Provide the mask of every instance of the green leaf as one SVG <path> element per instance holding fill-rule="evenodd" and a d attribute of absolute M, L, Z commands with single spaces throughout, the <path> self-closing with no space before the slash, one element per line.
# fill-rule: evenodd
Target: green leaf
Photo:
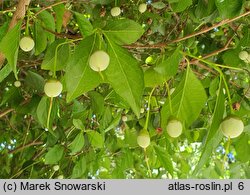
<path fill-rule="evenodd" d="M 173 175 L 173 166 L 172 161 L 170 156 L 167 152 L 167 150 L 159 146 L 155 145 L 154 144 L 154 149 L 158 158 L 158 159 L 164 168 L 172 175 Z"/>
<path fill-rule="evenodd" d="M 72 117 L 78 119 L 85 115 L 85 114 L 87 110 L 87 105 L 85 104 L 83 104 L 77 100 L 73 100 L 72 103 Z M 73 121 L 74 123 L 74 118 Z"/>
<path fill-rule="evenodd" d="M 248 27 L 246 26 L 244 26 L 242 30 L 242 35 L 244 36 L 240 39 L 239 46 L 237 47 L 241 47 L 245 48 L 243 47 L 248 47 L 248 46 L 250 43 L 250 31 Z M 241 48 L 239 48 L 238 50 L 240 53 Z"/>
<path fill-rule="evenodd" d="M 240 48 L 235 48 L 237 49 L 232 49 L 225 52 L 222 57 L 225 64 L 229 65 L 230 66 L 237 67 L 241 64 L 243 63 L 239 57 L 239 54 L 241 50 Z"/>
<path fill-rule="evenodd" d="M 113 129 L 119 124 L 121 119 L 121 115 L 119 115 L 121 114 L 117 115 L 109 125 L 104 131 L 105 132 L 107 132 Z"/>
<path fill-rule="evenodd" d="M 238 15 L 241 11 L 243 6 L 243 0 L 215 0 L 215 3 L 220 14 L 220 15 L 223 19 L 230 18 L 231 18 Z"/>
<path fill-rule="evenodd" d="M 78 152 L 83 148 L 84 144 L 84 139 L 83 132 L 80 132 L 75 138 L 71 144 L 70 143 L 69 149 L 71 150 L 71 154 L 74 154 Z"/>
<path fill-rule="evenodd" d="M 19 104 L 17 108 L 16 107 L 16 111 L 17 113 L 26 114 L 31 114 L 34 118 L 35 120 L 36 118 L 36 112 L 37 106 L 39 103 L 41 98 L 39 96 L 35 95 L 33 95 L 29 102 L 28 102 L 24 104 Z"/>
<path fill-rule="evenodd" d="M 180 63 L 182 58 L 182 54 L 180 52 L 180 47 L 178 47 L 171 56 L 170 56 L 164 60 L 163 61 L 163 62 L 159 64 L 154 68 L 155 70 L 156 71 L 164 76 L 167 81 L 168 79 L 176 74 Z"/>
<path fill-rule="evenodd" d="M 3 22 L 5 23 L 1 24 L 0 29 L 0 43 L 2 39 L 5 35 L 8 29 L 9 23 L 10 22 Z"/>
<path fill-rule="evenodd" d="M 19 90 L 16 87 L 12 86 L 14 87 L 9 87 L 9 89 L 7 90 L 1 91 L 1 101 L 0 106 L 2 106 L 7 103 L 12 105 L 13 106 L 18 106 L 18 105 L 20 102 L 22 97 Z"/>
<path fill-rule="evenodd" d="M 9 64 L 12 69 L 17 80 L 18 80 L 17 71 L 16 65 L 17 65 L 18 50 L 19 46 L 20 35 L 21 25 L 22 21 L 20 21 L 3 37 L 0 43 L 0 51 L 3 52 L 7 59 Z"/>
<path fill-rule="evenodd" d="M 114 0 L 91 0 L 92 3 L 97 4 L 105 5 L 109 4 Z"/>
<path fill-rule="evenodd" d="M 47 96 L 43 96 L 45 97 L 42 97 L 37 107 L 37 108 L 36 112 L 38 121 L 42 126 L 42 127 L 46 127 L 47 125 L 47 120 L 49 107 L 50 101 L 48 97 Z M 57 114 L 58 108 L 58 103 L 54 98 L 50 119 L 50 126 L 52 126 L 52 123 L 55 118 Z"/>
<path fill-rule="evenodd" d="M 35 49 L 35 55 L 38 55 L 46 49 L 47 45 L 47 32 L 46 34 L 42 27 L 41 22 L 37 21 L 36 20 L 34 27 L 34 33 Z"/>
<path fill-rule="evenodd" d="M 52 31 L 53 33 L 55 30 L 55 23 L 54 18 L 51 13 L 45 10 L 45 11 L 40 12 L 38 16 L 39 19 L 41 20 L 44 27 Z M 55 35 L 51 33 L 48 32 L 46 33 L 48 38 L 49 42 L 50 43 L 54 42 L 55 38 Z"/>
<path fill-rule="evenodd" d="M 186 1 L 180 0 L 172 0 L 168 2 L 172 3 L 171 4 L 171 7 L 174 12 L 181 12 L 188 8 L 188 7 L 192 5 L 192 0 L 184 0 Z"/>
<path fill-rule="evenodd" d="M 92 3 L 97 4 L 105 5 L 109 4 L 114 0 L 91 0 Z"/>
<path fill-rule="evenodd" d="M 214 12 L 216 8 L 215 4 L 215 0 L 208 0 L 210 1 L 205 0 L 202 0 L 198 1 L 198 2 L 197 6 L 195 10 L 195 15 L 199 18 L 203 18 L 209 15 L 213 12 Z"/>
<path fill-rule="evenodd" d="M 52 149 L 51 147 L 48 152 L 45 156 L 45 164 L 57 164 L 58 162 L 59 161 L 60 161 L 63 156 L 64 149 L 63 146 L 59 145 L 55 145 Z"/>
<path fill-rule="evenodd" d="M 87 130 L 88 139 L 91 145 L 95 148 L 103 148 L 104 146 L 104 140 L 103 136 L 99 133 L 95 131 L 91 130 L 89 130 L 88 132 Z"/>
<path fill-rule="evenodd" d="M 219 85 L 220 79 L 219 81 L 219 77 L 217 77 L 211 81 L 210 84 L 209 88 L 209 92 L 211 96 L 215 96 Z"/>
<path fill-rule="evenodd" d="M 136 147 L 138 146 L 137 139 L 138 134 L 136 130 L 134 129 L 126 129 L 125 132 L 125 143 L 129 145 L 129 147 Z"/>
<path fill-rule="evenodd" d="M 59 138 L 58 131 L 55 131 L 55 132 L 47 134 L 46 146 L 48 147 L 52 147 L 58 142 Z"/>
<path fill-rule="evenodd" d="M 50 45 L 50 46 L 47 50 L 43 61 L 41 67 L 41 68 L 45 70 L 49 70 L 54 71 L 54 67 L 55 61 L 56 59 L 56 70 L 63 70 L 65 69 L 70 56 L 70 50 L 69 45 L 66 41 L 65 39 L 58 39 Z M 56 54 L 56 49 L 57 51 L 57 57 Z"/>
<path fill-rule="evenodd" d="M 219 127 L 223 117 L 225 106 L 225 100 L 223 92 L 222 82 L 222 78 L 220 81 L 219 90 L 219 92 L 216 100 L 216 104 L 213 112 L 212 121 L 211 125 L 208 131 L 206 139 L 204 143 L 204 145 L 201 152 L 201 156 L 198 163 L 195 168 L 193 175 L 196 175 L 198 172 L 203 166 L 211 156 L 212 151 L 217 147 L 222 138 L 222 134 Z"/>
<path fill-rule="evenodd" d="M 86 170 L 86 160 L 84 156 L 82 156 L 79 161 L 77 161 L 73 169 L 72 175 L 71 178 L 74 179 L 81 178 L 83 177 Z"/>
<path fill-rule="evenodd" d="M 157 2 L 151 3 L 152 7 L 153 7 L 157 9 L 162 9 L 166 7 L 166 6 L 163 2 L 159 1 Z"/>
<path fill-rule="evenodd" d="M 76 128 L 82 130 L 86 129 L 85 128 L 83 123 L 81 119 L 73 119 L 73 124 L 75 127 Z"/>
<path fill-rule="evenodd" d="M 94 113 L 95 114 L 102 115 L 104 111 L 104 100 L 103 96 L 99 93 L 95 91 L 90 91 L 89 93 L 88 91 L 89 98 L 90 96 L 91 103 L 91 107 Z"/>
<path fill-rule="evenodd" d="M 68 92 L 67 96 L 67 100 L 68 102 L 88 91 L 91 90 L 99 85 L 101 81 L 101 78 L 99 74 L 91 69 L 89 66 L 88 62 L 91 55 L 96 47 L 97 39 L 97 38 L 96 34 L 90 36 L 86 38 L 82 41 L 80 43 L 76 48 L 75 52 L 74 53 L 71 57 L 69 61 L 69 63 L 66 69 L 66 73 L 65 75 L 67 92 Z"/>
<path fill-rule="evenodd" d="M 240 160 L 241 162 L 245 163 L 249 161 L 250 159 L 250 143 L 249 145 L 250 136 L 246 134 L 243 134 L 237 142 L 235 147 L 237 155 L 236 158 Z"/>
<path fill-rule="evenodd" d="M 53 10 L 55 11 L 56 19 L 56 29 L 59 34 L 61 31 L 62 26 L 63 22 L 63 17 L 65 9 L 65 5 L 64 4 L 61 4 L 53 6 Z"/>
<path fill-rule="evenodd" d="M 105 101 L 113 102 L 111 103 L 114 104 L 119 107 L 125 109 L 129 109 L 130 107 L 128 103 L 126 102 L 125 101 L 122 97 L 117 94 L 114 89 L 111 89 L 111 90 L 108 95 L 108 96 L 105 97 Z"/>
<path fill-rule="evenodd" d="M 141 37 L 144 32 L 144 31 L 141 25 L 137 23 L 132 20 L 126 19 L 121 19 L 119 20 L 112 20 L 108 22 L 104 29 L 104 33 L 106 37 L 111 40 L 118 44 L 122 45 L 127 44 L 131 44 L 135 42 Z"/>
<path fill-rule="evenodd" d="M 122 152 L 121 161 L 122 165 L 118 167 L 121 168 L 123 170 L 134 168 L 134 163 L 133 154 L 132 150 L 131 150 L 128 148 L 123 148 L 121 152 Z"/>
<path fill-rule="evenodd" d="M 45 81 L 43 77 L 36 73 L 31 71 L 29 71 L 28 70 L 27 75 L 25 79 L 25 83 L 33 89 L 38 91 L 39 93 L 43 93 L 44 91 L 44 87 Z"/>
<path fill-rule="evenodd" d="M 143 73 L 138 65 L 137 61 L 131 55 L 128 51 L 117 45 L 109 40 L 108 48 L 108 52 L 110 56 L 110 63 L 106 71 L 106 75 L 108 80 L 111 84 L 116 93 L 122 97 L 130 106 L 134 112 L 138 117 L 140 113 L 141 103 L 142 93 L 143 95 L 144 83 Z"/>
<path fill-rule="evenodd" d="M 205 91 L 201 83 L 196 77 L 190 68 L 191 67 L 188 67 L 185 74 L 182 79 L 178 86 L 171 96 L 173 115 L 183 122 L 188 126 L 192 124 L 192 123 L 199 115 L 201 110 L 205 105 L 206 99 L 207 99 Z M 164 105 L 161 112 L 162 126 L 163 129 L 165 129 L 167 124 L 168 119 L 171 114 L 169 111 L 170 109 L 169 101 L 167 100 Z"/>
<path fill-rule="evenodd" d="M 148 68 L 144 73 L 144 79 L 145 87 L 154 87 L 158 85 L 162 85 L 165 81 L 166 80 L 164 76 L 156 71 L 155 72 L 154 68 Z"/>
<path fill-rule="evenodd" d="M 9 64 L 6 64 L 0 71 L 0 83 L 10 74 L 12 70 Z"/>
<path fill-rule="evenodd" d="M 100 128 L 102 129 L 106 129 L 110 123 L 111 123 L 113 118 L 112 115 L 112 111 L 110 107 L 111 106 L 106 106 L 104 109 L 103 117 L 102 118 L 100 122 Z"/>
<path fill-rule="evenodd" d="M 37 110 L 37 117 L 40 124 L 44 127 L 46 127 L 47 121 L 48 111 L 49 105 L 49 101 L 48 97 L 45 96 L 41 98 L 41 100 L 38 105 Z"/>
<path fill-rule="evenodd" d="M 79 26 L 80 31 L 83 37 L 86 37 L 92 34 L 93 32 L 93 27 L 89 20 L 82 14 L 78 13 L 79 12 L 74 12 L 77 22 Z"/>

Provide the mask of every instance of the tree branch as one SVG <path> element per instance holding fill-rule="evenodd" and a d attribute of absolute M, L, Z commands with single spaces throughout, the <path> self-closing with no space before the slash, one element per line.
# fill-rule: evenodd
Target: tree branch
<path fill-rule="evenodd" d="M 29 5 L 31 0 L 19 0 L 19 2 L 17 6 L 16 10 L 10 23 L 9 26 L 8 30 L 12 29 L 21 19 L 23 19 L 26 13 L 26 11 Z"/>
<path fill-rule="evenodd" d="M 229 46 L 233 39 L 235 35 L 234 35 L 230 37 L 224 46 L 224 47 L 214 51 L 205 55 L 200 58 L 202 59 L 206 59 L 219 54 L 220 53 L 229 49 L 231 48 Z M 190 64 L 196 65 L 202 68 L 207 70 L 212 73 L 216 74 L 217 73 L 210 68 L 204 65 L 199 62 L 201 60 L 195 59 L 194 59 L 190 61 Z M 238 26 L 236 30 L 240 27 Z"/>
<path fill-rule="evenodd" d="M 219 27 L 230 23 L 235 21 L 243 17 L 250 15 L 250 11 L 248 11 L 236 17 L 235 18 L 222 20 L 221 22 L 215 24 L 210 27 L 203 29 L 197 32 L 195 32 L 186 36 L 179 38 L 176 39 L 166 43 L 160 43 L 148 45 L 142 45 L 138 44 L 126 45 L 123 47 L 130 49 L 137 48 L 154 49 L 159 49 L 165 47 L 170 44 L 175 43 L 186 40 L 193 37 L 200 35 Z"/>
<path fill-rule="evenodd" d="M 39 15 L 40 13 L 48 9 L 50 9 L 54 6 L 65 3 L 69 2 L 66 0 L 58 2 L 57 2 L 53 4 L 43 8 L 36 13 L 35 12 L 35 16 Z"/>
<path fill-rule="evenodd" d="M 1 113 L 0 114 L 0 118 L 4 117 L 4 116 L 13 111 L 15 110 L 12 108 L 9 109 Z"/>
<path fill-rule="evenodd" d="M 19 0 L 15 13 L 14 13 L 11 21 L 8 28 L 8 31 L 12 29 L 18 22 L 19 21 L 24 18 L 26 11 L 29 5 L 31 0 Z M 3 53 L 0 53 L 0 70 L 5 60 L 5 57 Z"/>

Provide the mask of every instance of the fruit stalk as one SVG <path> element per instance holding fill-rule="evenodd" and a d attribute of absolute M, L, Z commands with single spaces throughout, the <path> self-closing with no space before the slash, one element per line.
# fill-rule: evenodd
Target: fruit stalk
<path fill-rule="evenodd" d="M 30 15 L 30 11 L 28 8 L 27 13 L 27 18 L 25 30 L 25 36 L 29 36 L 29 27 Z"/>
<path fill-rule="evenodd" d="M 80 38 L 78 39 L 72 40 L 61 43 L 57 45 L 55 52 L 55 56 L 53 70 L 53 78 L 56 78 L 56 73 L 57 59 L 59 47 L 66 44 L 74 43 L 74 42 L 82 40 L 82 38 Z"/>
<path fill-rule="evenodd" d="M 150 166 L 148 160 L 149 160 L 147 155 L 146 152 L 146 148 L 144 148 L 144 152 L 145 160 L 147 167 L 150 179 L 151 177 L 152 179 L 152 174 Z"/>
<path fill-rule="evenodd" d="M 145 128 L 147 131 L 148 127 L 149 117 L 150 113 L 151 99 L 153 93 L 155 89 L 155 86 L 150 93 L 148 102 L 148 106 L 147 109 L 148 107 L 147 112 L 146 121 L 144 126 L 144 130 Z"/>
<path fill-rule="evenodd" d="M 49 131 L 49 126 L 51 113 L 52 109 L 53 101 L 53 97 L 50 97 L 50 102 L 48 114 L 47 121 L 47 128 Z"/>
<path fill-rule="evenodd" d="M 172 105 L 171 96 L 169 86 L 166 80 L 165 84 L 167 89 L 168 95 L 169 104 L 170 114 L 172 115 L 173 114 Z"/>
<path fill-rule="evenodd" d="M 214 63 L 208 61 L 197 57 L 191 54 L 190 54 L 183 52 L 179 52 L 182 53 L 184 55 L 186 55 L 193 58 L 198 60 L 204 63 L 209 65 L 209 66 L 217 71 L 220 75 L 220 76 L 222 79 L 224 83 L 228 98 L 230 109 L 230 110 L 233 115 L 234 111 L 232 104 L 231 96 L 228 86 L 227 82 L 223 73 L 220 68 L 220 67 L 224 68 L 233 69 L 235 70 L 236 69 L 240 71 L 243 71 L 243 69 L 239 68 L 230 67 Z M 187 61 L 188 63 L 190 62 L 188 61 Z"/>
<path fill-rule="evenodd" d="M 228 87 L 227 82 L 223 74 L 224 73 L 220 73 L 222 74 L 222 77 L 225 87 L 228 97 L 228 98 L 230 109 L 231 114 L 235 113 L 234 112 L 233 106 L 231 105 L 233 105 L 230 92 Z"/>
<path fill-rule="evenodd" d="M 137 143 L 138 143 L 140 147 L 144 148 L 145 151 L 146 149 L 150 143 L 150 138 L 147 128 L 148 130 L 148 126 L 149 118 L 150 110 L 151 98 L 153 93 L 155 89 L 154 87 L 150 93 L 148 103 L 147 113 L 146 120 L 143 130 L 141 130 L 137 138 Z M 146 157 L 145 155 L 145 159 L 146 161 Z"/>

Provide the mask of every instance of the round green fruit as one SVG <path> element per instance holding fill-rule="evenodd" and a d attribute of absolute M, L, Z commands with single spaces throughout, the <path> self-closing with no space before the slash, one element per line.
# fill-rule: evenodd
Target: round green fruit
<path fill-rule="evenodd" d="M 227 117 L 222 121 L 220 126 L 223 134 L 227 137 L 234 138 L 238 137 L 243 131 L 244 130 L 244 126 L 243 122 L 239 117 L 232 115 L 231 115 Z"/>
<path fill-rule="evenodd" d="M 55 97 L 59 96 L 59 95 L 62 91 L 63 87 L 60 81 L 52 79 L 50 80 L 49 80 L 45 83 L 44 87 L 44 91 L 47 96 L 50 97 Z"/>
<path fill-rule="evenodd" d="M 123 115 L 125 116 L 122 116 L 122 121 L 125 122 L 128 120 L 127 116 Z"/>
<path fill-rule="evenodd" d="M 239 58 L 242 60 L 246 60 L 248 57 L 248 52 L 246 51 L 241 51 L 239 54 Z"/>
<path fill-rule="evenodd" d="M 20 48 L 24 51 L 27 52 L 31 51 L 34 47 L 35 44 L 33 39 L 31 37 L 27 36 L 23 37 L 22 37 L 19 43 Z"/>
<path fill-rule="evenodd" d="M 62 175 L 60 175 L 56 178 L 59 179 L 64 179 L 64 176 Z"/>
<path fill-rule="evenodd" d="M 152 56 L 148 56 L 145 61 L 146 64 L 152 64 L 154 60 Z"/>
<path fill-rule="evenodd" d="M 18 80 L 14 82 L 14 86 L 18 88 L 21 86 L 21 82 Z"/>
<path fill-rule="evenodd" d="M 105 70 L 108 66 L 110 62 L 110 58 L 108 54 L 104 51 L 102 50 L 97 50 L 99 51 L 95 51 L 90 57 L 89 62 L 89 66 L 90 66 L 92 70 L 97 71 L 101 71 Z"/>
<path fill-rule="evenodd" d="M 144 13 L 147 9 L 147 4 L 143 3 L 139 5 L 139 9 L 138 7 L 140 13 Z"/>
<path fill-rule="evenodd" d="M 143 129 L 139 134 L 137 138 L 137 142 L 139 146 L 143 148 L 147 148 L 150 144 L 150 138 L 149 134 L 147 130 Z"/>
<path fill-rule="evenodd" d="M 111 15 L 114 17 L 116 17 L 120 15 L 121 13 L 121 11 L 120 7 L 113 7 L 111 10 Z"/>
<path fill-rule="evenodd" d="M 182 132 L 183 127 L 181 122 L 179 120 L 175 119 L 170 119 L 168 122 L 167 126 L 166 130 L 167 128 L 167 133 L 168 133 L 170 137 L 176 138 L 180 136 Z"/>
<path fill-rule="evenodd" d="M 60 165 L 55 165 L 54 167 L 53 165 L 53 170 L 56 171 L 58 171 L 60 167 L 58 166 Z"/>

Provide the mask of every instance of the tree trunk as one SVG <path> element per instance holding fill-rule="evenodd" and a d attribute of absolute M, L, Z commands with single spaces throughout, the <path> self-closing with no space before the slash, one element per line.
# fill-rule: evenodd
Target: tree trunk
<path fill-rule="evenodd" d="M 17 3 L 17 8 L 9 25 L 8 31 L 14 27 L 18 22 L 20 20 L 24 18 L 26 11 L 27 10 L 31 0 L 19 0 L 18 5 Z M 3 53 L 0 53 L 0 69 L 1 69 L 4 63 L 5 59 L 5 57 Z"/>

